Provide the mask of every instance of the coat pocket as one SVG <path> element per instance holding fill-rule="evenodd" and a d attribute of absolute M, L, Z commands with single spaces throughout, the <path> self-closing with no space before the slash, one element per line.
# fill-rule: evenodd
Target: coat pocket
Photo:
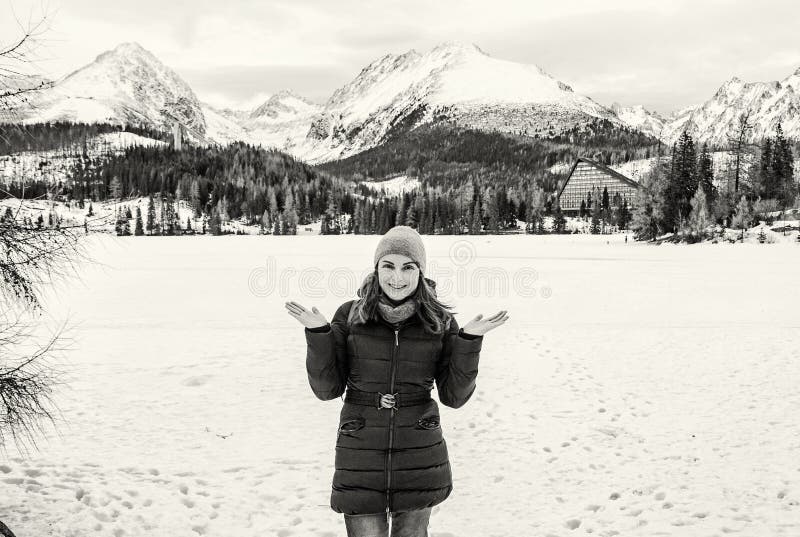
<path fill-rule="evenodd" d="M 365 421 L 363 417 L 356 417 L 352 418 L 347 418 L 343 420 L 339 426 L 338 430 L 337 441 L 343 435 L 353 437 L 357 436 L 354 433 L 364 428 L 365 424 Z"/>
<path fill-rule="evenodd" d="M 440 419 L 438 415 L 433 415 L 418 419 L 415 427 L 416 429 L 432 430 L 440 428 Z"/>

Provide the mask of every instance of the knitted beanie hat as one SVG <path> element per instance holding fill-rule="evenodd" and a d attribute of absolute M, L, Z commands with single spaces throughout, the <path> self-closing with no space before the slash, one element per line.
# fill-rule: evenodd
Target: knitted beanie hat
<path fill-rule="evenodd" d="M 416 230 L 408 226 L 395 226 L 385 233 L 382 237 L 376 249 L 374 256 L 374 264 L 376 267 L 381 257 L 390 254 L 401 254 L 410 258 L 418 264 L 421 272 L 424 274 L 426 265 L 426 255 L 424 246 L 420 235 Z"/>

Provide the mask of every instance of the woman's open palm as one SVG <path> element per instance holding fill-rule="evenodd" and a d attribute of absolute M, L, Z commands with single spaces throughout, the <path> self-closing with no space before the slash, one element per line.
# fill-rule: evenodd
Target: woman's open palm
<path fill-rule="evenodd" d="M 464 332 L 471 335 L 483 335 L 495 328 L 502 325 L 510 317 L 506 314 L 508 310 L 502 310 L 491 317 L 484 319 L 481 313 L 467 323 L 463 328 Z"/>
<path fill-rule="evenodd" d="M 325 326 L 328 322 L 323 314 L 314 306 L 310 311 L 298 303 L 292 301 L 284 303 L 289 313 L 307 328 L 315 328 Z"/>

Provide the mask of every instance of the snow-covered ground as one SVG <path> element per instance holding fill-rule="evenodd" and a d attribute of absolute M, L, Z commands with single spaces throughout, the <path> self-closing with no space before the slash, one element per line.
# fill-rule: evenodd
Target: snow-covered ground
<path fill-rule="evenodd" d="M 800 534 L 800 390 L 800 329 L 796 289 L 800 244 L 647 245 L 624 241 L 623 236 L 558 236 L 425 237 L 430 276 L 438 281 L 442 299 L 455 304 L 462 325 L 477 314 L 509 309 L 511 320 L 484 339 L 477 390 L 471 401 L 457 411 L 440 405 L 454 476 L 453 496 L 433 510 L 431 537 L 617 535 L 793 537 Z M 27 458 L 12 449 L 0 456 L 0 518 L 20 536 L 330 536 L 345 535 L 342 517 L 328 508 L 340 400 L 317 401 L 307 384 L 303 328 L 284 311 L 286 299 L 317 307 L 330 319 L 336 307 L 352 296 L 380 237 L 364 236 L 138 238 L 90 234 L 87 245 L 97 264 L 82 266 L 81 277 L 44 296 L 52 326 L 69 313 L 73 349 L 65 358 L 70 382 L 56 394 L 65 421 Z M 479 269 L 494 269 L 495 285 L 460 293 L 458 282 L 482 277 Z"/>
<path fill-rule="evenodd" d="M 388 196 L 395 196 L 407 191 L 411 191 L 420 187 L 420 180 L 416 177 L 410 177 L 404 174 L 387 179 L 371 181 L 363 181 L 360 183 L 365 185 L 375 192 L 380 194 L 382 188 Z"/>
<path fill-rule="evenodd" d="M 51 212 L 58 218 L 62 226 L 85 226 L 90 232 L 115 233 L 116 214 L 119 209 L 124 212 L 128 207 L 131 212 L 130 229 L 132 234 L 135 228 L 136 208 L 140 208 L 144 228 L 146 229 L 149 198 L 142 196 L 117 200 L 109 200 L 91 203 L 93 216 L 88 216 L 90 201 L 86 200 L 82 210 L 76 201 L 54 203 L 46 200 L 20 200 L 8 198 L 0 201 L 0 210 L 5 211 L 5 207 L 11 207 L 13 211 L 18 212 L 18 219 L 28 215 L 35 223 L 40 213 L 47 224 Z M 187 230 L 187 220 L 190 221 L 191 229 L 196 233 L 201 233 L 205 221 L 206 233 L 210 233 L 208 216 L 195 217 L 195 212 L 190 203 L 182 199 L 177 206 L 180 226 L 182 230 Z M 241 219 L 224 221 L 221 226 L 223 233 L 260 234 L 261 225 L 248 225 Z M 319 235 L 322 222 L 317 221 L 309 224 L 298 224 L 297 235 Z M 161 209 L 161 200 L 156 196 L 154 202 L 156 217 L 160 219 Z M 343 222 L 347 222 L 350 215 L 345 215 Z"/>

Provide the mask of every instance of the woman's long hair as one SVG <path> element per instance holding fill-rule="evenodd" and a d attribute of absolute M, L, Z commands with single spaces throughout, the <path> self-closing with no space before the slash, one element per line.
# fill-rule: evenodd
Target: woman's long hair
<path fill-rule="evenodd" d="M 420 271 L 418 286 L 412 296 L 417 301 L 417 308 L 416 312 L 423 324 L 425 331 L 432 334 L 442 334 L 449 329 L 454 312 L 451 306 L 438 300 L 435 289 L 436 282 L 423 276 Z M 379 321 L 378 301 L 383 292 L 380 286 L 377 268 L 365 278 L 357 292 L 359 298 L 356 302 L 351 317 L 351 322 L 355 324 L 365 324 L 368 320 Z"/>

